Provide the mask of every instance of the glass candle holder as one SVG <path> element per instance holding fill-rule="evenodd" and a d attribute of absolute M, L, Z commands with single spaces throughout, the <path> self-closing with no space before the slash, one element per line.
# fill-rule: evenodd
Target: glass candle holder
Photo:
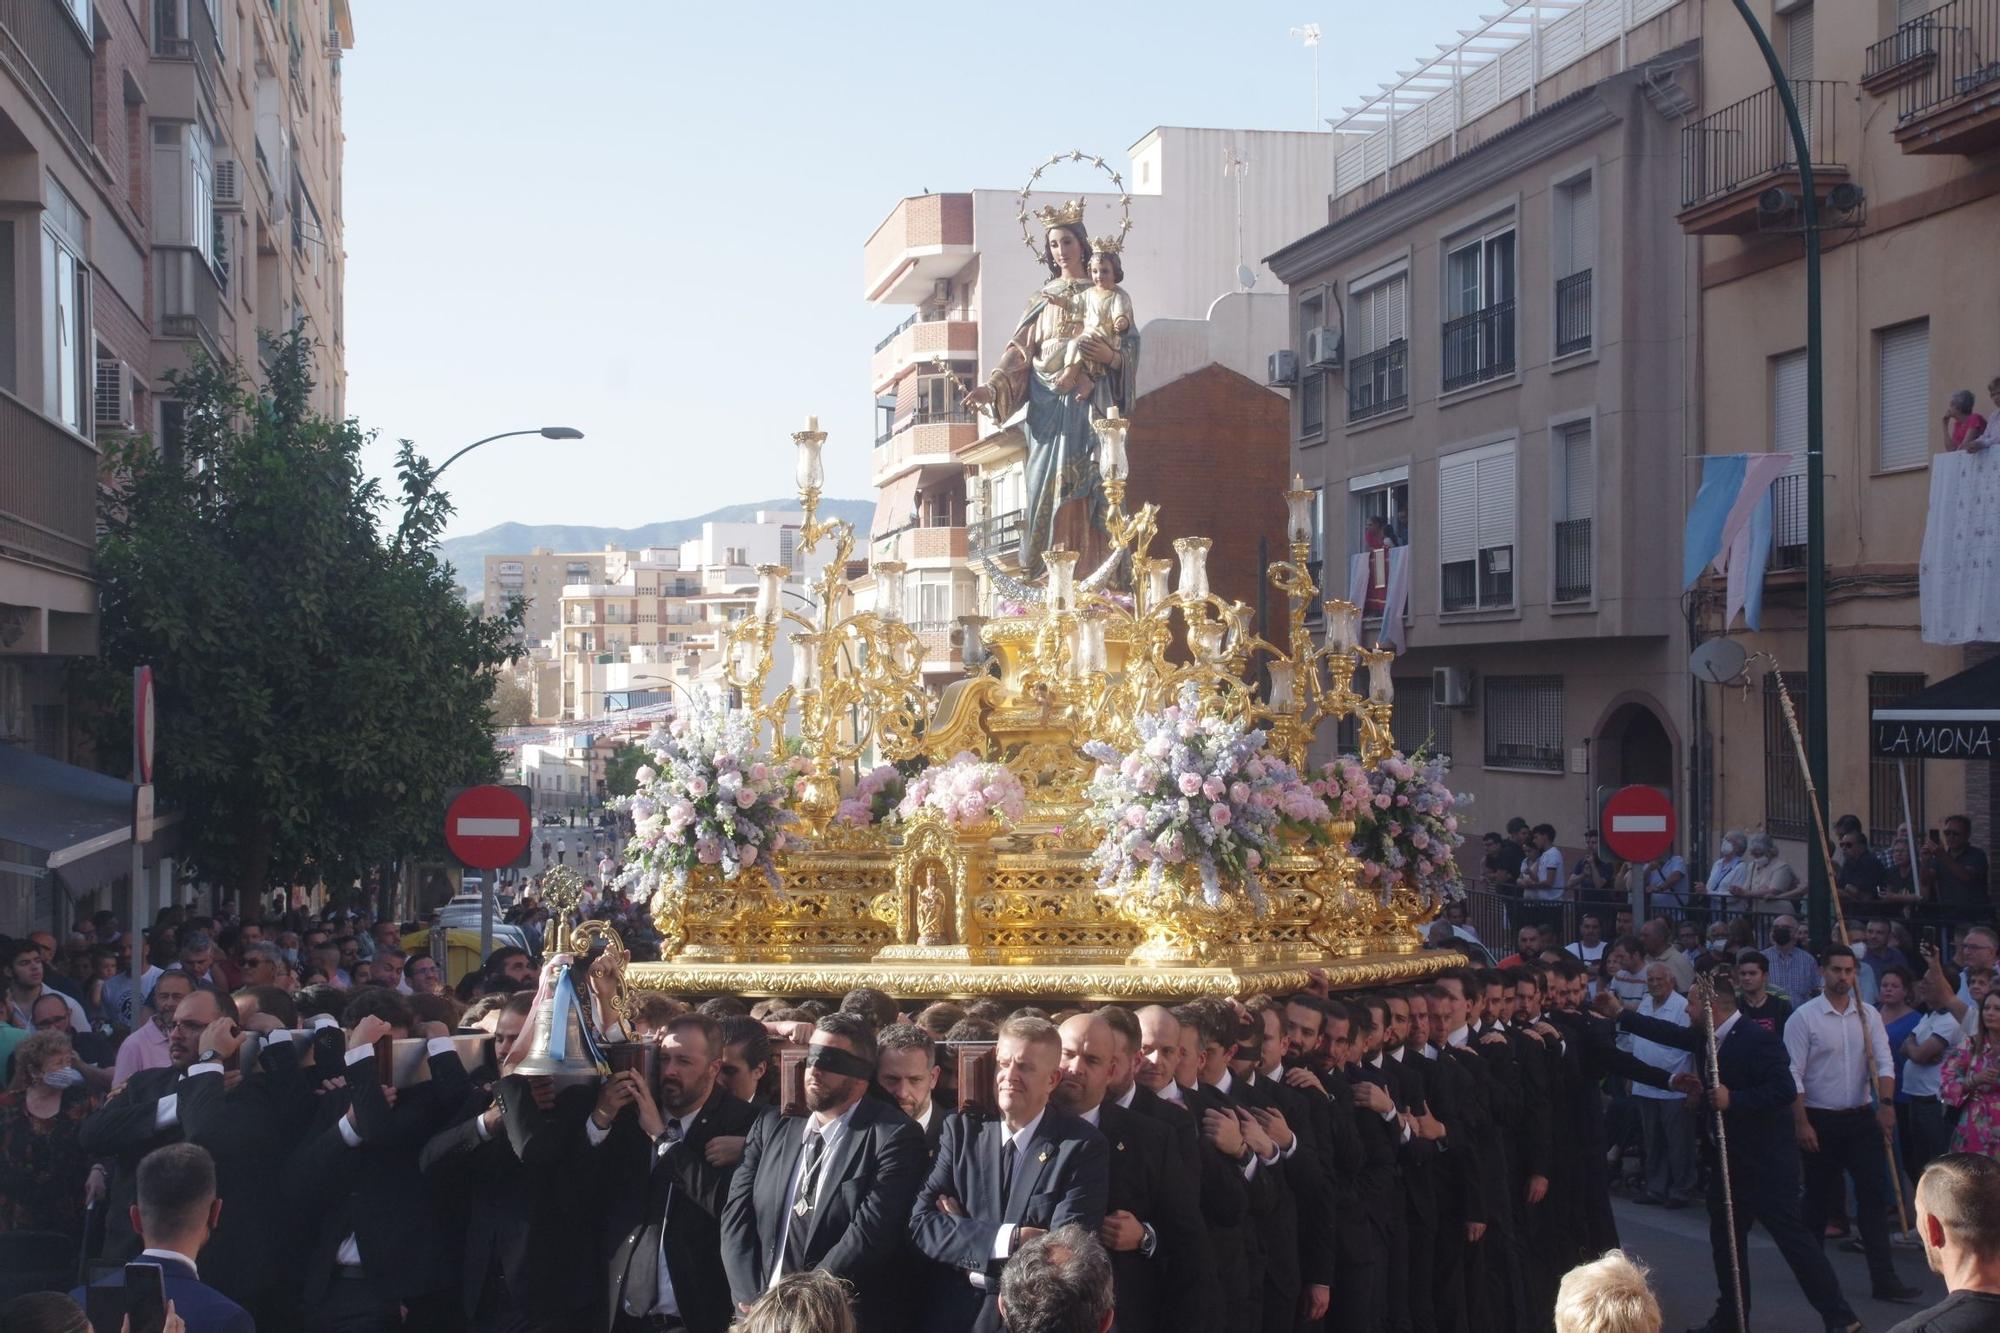
<path fill-rule="evenodd" d="M 758 619 L 768 624 L 777 619 L 781 606 L 782 583 L 789 571 L 785 566 L 774 564 L 762 564 L 757 567 L 758 585 L 755 614 Z"/>
<path fill-rule="evenodd" d="M 1148 607 L 1156 607 L 1167 601 L 1171 594 L 1170 577 L 1174 562 L 1170 558 L 1158 557 L 1145 561 L 1146 601 Z"/>
<path fill-rule="evenodd" d="M 1098 464 L 1101 475 L 1107 480 L 1124 479 L 1128 474 L 1126 440 L 1131 423 L 1122 417 L 1118 408 L 1113 405 L 1103 417 L 1094 419 L 1091 424 L 1098 440 Z"/>
<path fill-rule="evenodd" d="M 1289 713 L 1293 706 L 1293 664 L 1287 661 L 1273 660 L 1266 665 L 1269 678 L 1268 707 L 1275 713 Z"/>
<path fill-rule="evenodd" d="M 812 632 L 800 632 L 792 635 L 793 671 L 792 682 L 797 691 L 801 694 L 816 690 L 818 681 L 818 664 L 817 655 L 820 635 Z"/>
<path fill-rule="evenodd" d="M 1357 645 L 1358 635 L 1356 608 L 1345 600 L 1331 599 L 1324 602 L 1324 617 L 1326 645 L 1334 653 L 1343 655 L 1354 651 Z"/>
<path fill-rule="evenodd" d="M 1212 543 L 1211 539 L 1199 537 L 1182 537 L 1173 543 L 1181 564 L 1177 592 L 1181 598 L 1194 599 L 1209 596 L 1209 587 L 1206 562 Z"/>
<path fill-rule="evenodd" d="M 1369 671 L 1369 696 L 1372 703 L 1386 705 L 1393 704 L 1394 689 L 1391 673 L 1394 653 L 1386 651 L 1377 651 L 1366 655 Z"/>
<path fill-rule="evenodd" d="M 1043 555 L 1047 573 L 1047 592 L 1049 608 L 1057 612 L 1073 610 L 1075 602 L 1075 566 L 1080 553 L 1067 550 L 1050 550 Z"/>
<path fill-rule="evenodd" d="M 1292 480 L 1292 486 L 1285 496 L 1288 513 L 1288 529 L 1292 543 L 1305 543 L 1311 540 L 1311 523 L 1310 510 L 1313 493 L 1306 488 L 1302 474 L 1295 474 Z"/>
<path fill-rule="evenodd" d="M 811 416 L 805 430 L 794 435 L 797 452 L 795 463 L 795 480 L 800 491 L 818 491 L 823 482 L 822 450 L 825 437 L 819 430 L 816 416 Z"/>
<path fill-rule="evenodd" d="M 904 578 L 906 565 L 899 561 L 883 561 L 875 563 L 876 589 L 875 611 L 882 619 L 894 621 L 901 619 L 904 602 Z"/>

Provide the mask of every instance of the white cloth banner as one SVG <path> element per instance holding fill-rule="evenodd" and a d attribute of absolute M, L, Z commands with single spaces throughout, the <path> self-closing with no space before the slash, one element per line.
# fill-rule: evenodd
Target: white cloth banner
<path fill-rule="evenodd" d="M 1391 645 L 1399 654 L 1407 650 L 1405 622 L 1409 592 L 1409 548 L 1406 544 L 1387 548 L 1385 602 L 1381 628 L 1378 632 L 1377 645 Z M 1348 600 L 1353 606 L 1365 608 L 1371 581 L 1371 551 L 1364 551 L 1351 556 Z"/>
<path fill-rule="evenodd" d="M 1960 450 L 1936 454 L 1931 460 L 1931 492 L 1919 566 L 1922 640 L 1942 645 L 2000 641 L 2000 451 L 1990 449 L 1975 453 Z"/>

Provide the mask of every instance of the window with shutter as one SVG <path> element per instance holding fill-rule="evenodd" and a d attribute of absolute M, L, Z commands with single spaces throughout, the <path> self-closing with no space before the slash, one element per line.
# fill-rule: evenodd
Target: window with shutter
<path fill-rule="evenodd" d="M 1785 27 L 1786 58 L 1785 65 L 1787 76 L 1795 83 L 1814 79 L 1814 5 L 1807 3 L 1796 7 L 1786 16 Z M 1801 126 L 1805 133 L 1807 144 L 1816 146 L 1815 123 L 1818 99 L 1809 95 L 1807 91 L 1795 87 L 1793 91 L 1797 102 Z M 1781 134 L 1785 158 L 1789 161 L 1794 155 L 1789 135 Z"/>
<path fill-rule="evenodd" d="M 1349 422 L 1359 421 L 1407 406 L 1407 274 L 1399 274 L 1351 293 L 1346 376 Z"/>
<path fill-rule="evenodd" d="M 1557 270 L 1554 298 L 1555 355 L 1564 356 L 1588 350 L 1592 346 L 1594 326 L 1592 297 L 1597 225 L 1597 217 L 1591 177 L 1587 175 L 1560 185 L 1554 193 L 1555 259 Z"/>
<path fill-rule="evenodd" d="M 1878 332 L 1878 468 L 1885 470 L 1923 466 L 1930 453 L 1928 320 L 1917 320 Z"/>
<path fill-rule="evenodd" d="M 1494 609 L 1513 604 L 1516 506 L 1516 454 L 1511 442 L 1461 453 L 1440 461 L 1439 544 L 1441 610 L 1446 612 Z"/>
<path fill-rule="evenodd" d="M 1807 523 L 1805 482 L 1807 437 L 1807 381 L 1805 352 L 1797 351 L 1772 359 L 1772 398 L 1771 449 L 1792 456 L 1783 475 L 1773 484 L 1774 516 L 1774 568 L 1796 567 L 1799 556 L 1786 556 L 1787 550 L 1802 551 L 1806 543 Z"/>
<path fill-rule="evenodd" d="M 1558 773 L 1563 772 L 1563 682 L 1559 676 L 1534 677 L 1486 677 L 1483 698 L 1484 760 L 1486 767 Z"/>
<path fill-rule="evenodd" d="M 1559 507 L 1553 529 L 1554 600 L 1558 602 L 1588 601 L 1593 585 L 1593 526 L 1596 483 L 1591 423 L 1574 421 L 1555 430 L 1553 448 L 1557 470 L 1555 493 Z"/>

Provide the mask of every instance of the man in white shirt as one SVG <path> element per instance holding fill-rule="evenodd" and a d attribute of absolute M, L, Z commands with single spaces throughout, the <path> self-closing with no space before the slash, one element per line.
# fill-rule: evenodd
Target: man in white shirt
<path fill-rule="evenodd" d="M 1939 1097 L 1942 1058 L 1962 1039 L 1963 1031 L 1943 1001 L 1950 998 L 1949 985 L 1936 984 L 1942 979 L 1933 973 L 1919 980 L 1919 994 L 1932 1006 L 1902 1043 L 1903 1073 L 1898 1092 L 1902 1112 L 1901 1143 L 1906 1168 L 1913 1177 L 1920 1177 L 1929 1162 L 1949 1149 L 1950 1132 Z"/>
<path fill-rule="evenodd" d="M 1637 1202 L 1677 1209 L 1688 1206 L 1697 1183 L 1693 1151 L 1695 1125 L 1684 1094 L 1669 1087 L 1651 1087 L 1634 1080 L 1631 1090 L 1642 1130 L 1645 1188 Z M 1686 1027 L 1690 1023 L 1686 999 L 1675 990 L 1673 974 L 1664 962 L 1655 961 L 1646 965 L 1647 995 L 1637 1008 L 1640 1015 Z M 1633 1055 L 1671 1077 L 1691 1071 L 1691 1058 L 1687 1053 L 1640 1036 L 1633 1039 Z"/>
<path fill-rule="evenodd" d="M 31 940 L 18 940 L 9 945 L 6 963 L 8 1008 L 14 1026 L 34 1031 L 32 1011 L 34 1004 L 44 996 L 57 996 L 63 1000 L 70 1012 L 73 1032 L 90 1031 L 89 1020 L 81 1005 L 72 998 L 45 985 L 45 965 L 41 948 Z"/>
<path fill-rule="evenodd" d="M 1593 913 L 1586 913 L 1579 920 L 1579 938 L 1565 947 L 1566 951 L 1583 962 L 1594 965 L 1602 959 L 1607 946 L 1603 938 L 1603 923 L 1600 915 Z"/>
<path fill-rule="evenodd" d="M 1894 1134 L 1894 1063 L 1880 1014 L 1857 996 L 1857 959 L 1852 949 L 1838 943 L 1827 947 L 1822 960 L 1822 994 L 1798 1007 L 1784 1026 L 1783 1037 L 1802 1096 L 1794 1105 L 1795 1130 L 1804 1153 L 1803 1219 L 1810 1235 L 1824 1236 L 1827 1200 L 1843 1170 L 1853 1182 L 1856 1221 L 1867 1257 L 1876 1300 L 1910 1301 L 1921 1294 L 1898 1278 L 1893 1266 L 1886 1217 L 1891 1202 L 1885 1168 L 1884 1137 Z"/>
<path fill-rule="evenodd" d="M 1544 823 L 1535 826 L 1531 833 L 1533 858 L 1522 896 L 1529 901 L 1560 901 L 1564 895 L 1566 872 L 1563 855 L 1555 845 L 1557 834 L 1552 824 Z"/>

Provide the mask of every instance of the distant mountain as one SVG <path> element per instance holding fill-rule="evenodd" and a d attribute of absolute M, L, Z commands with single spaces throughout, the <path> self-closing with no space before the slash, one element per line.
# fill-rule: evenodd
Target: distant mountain
<path fill-rule="evenodd" d="M 627 528 L 576 525 L 505 523 L 480 532 L 443 541 L 439 549 L 446 560 L 454 566 L 460 584 L 474 600 L 483 597 L 484 556 L 527 552 L 541 546 L 556 552 L 594 552 L 610 545 L 623 549 L 672 546 L 699 536 L 704 522 L 750 522 L 759 510 L 798 510 L 796 497 L 786 500 L 774 500 L 726 506 L 698 516 Z M 875 500 L 823 499 L 819 507 L 819 518 L 846 518 L 864 532 L 875 512 Z"/>

